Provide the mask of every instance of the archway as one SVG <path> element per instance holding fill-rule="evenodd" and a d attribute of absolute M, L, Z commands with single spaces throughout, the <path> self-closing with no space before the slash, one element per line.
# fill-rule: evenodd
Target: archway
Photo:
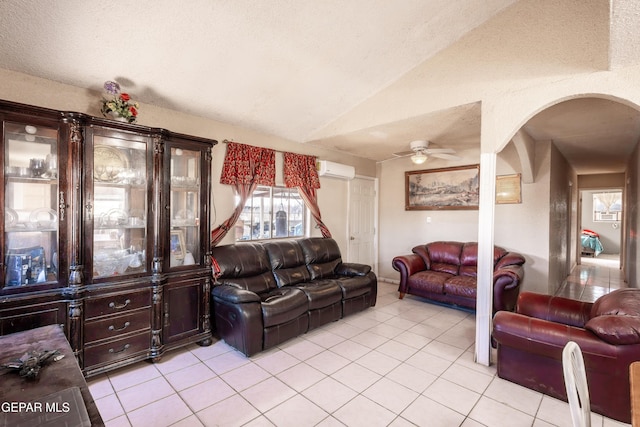
<path fill-rule="evenodd" d="M 502 246 L 520 249 L 519 236 L 528 229 L 537 236 L 527 240 L 539 243 L 536 247 L 529 247 L 520 251 L 527 254 L 527 285 L 531 284 L 530 270 L 534 270 L 534 282 L 547 284 L 551 276 L 564 279 L 578 252 L 577 225 L 578 173 L 574 172 L 566 158 L 562 167 L 563 153 L 555 146 L 554 137 L 547 137 L 540 141 L 525 132 L 528 136 L 518 149 L 509 148 L 517 154 L 519 171 L 529 168 L 532 172 L 532 182 L 523 185 L 523 206 L 508 207 L 508 225 L 510 229 L 505 231 L 499 207 L 495 207 L 493 198 L 480 203 L 479 230 L 490 229 L 491 235 L 479 233 L 480 252 L 492 250 L 494 238 Z M 605 101 L 616 106 L 622 106 L 635 120 L 640 117 L 638 104 L 618 96 L 607 94 L 586 94 L 582 92 L 551 98 L 548 93 L 542 98 L 539 93 L 532 93 L 526 108 L 521 104 L 507 112 L 507 106 L 513 107 L 512 100 L 489 106 L 483 105 L 483 115 L 481 171 L 485 173 L 484 182 L 488 183 L 501 173 L 501 156 L 519 132 L 526 131 L 528 124 L 535 123 L 534 118 L 545 112 L 554 112 L 554 106 L 564 104 L 564 108 L 585 100 Z M 489 321 L 483 326 L 486 317 L 482 317 L 482 309 L 478 306 L 477 357 L 481 364 L 483 335 L 488 336 L 491 326 Z M 632 127 L 632 135 L 625 161 L 638 169 L 638 155 L 631 151 L 637 144 L 640 126 Z M 564 206 L 566 213 L 565 221 L 571 221 L 562 233 L 554 234 L 554 208 Z M 532 205 L 526 201 L 535 190 L 544 192 L 545 204 Z M 490 287 L 490 275 L 479 268 L 479 294 L 485 284 Z M 497 113 L 505 113 L 501 127 L 496 126 Z M 565 116 L 556 114 L 555 118 L 561 125 Z M 623 225 L 625 235 L 629 235 L 630 225 Z M 534 291 L 548 292 L 547 288 L 534 289 Z M 515 125 L 508 131 L 508 122 Z M 597 158 L 603 156 L 597 152 L 593 155 Z M 498 143 L 494 138 L 498 136 L 502 138 Z M 586 123 L 592 123 L 593 119 L 586 119 Z"/>

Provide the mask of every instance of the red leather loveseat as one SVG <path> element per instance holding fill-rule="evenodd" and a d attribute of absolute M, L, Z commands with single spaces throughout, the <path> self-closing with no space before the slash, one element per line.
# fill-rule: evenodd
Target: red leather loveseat
<path fill-rule="evenodd" d="M 475 309 L 477 292 L 476 280 L 477 272 L 477 242 L 437 241 L 412 248 L 413 254 L 394 257 L 392 262 L 393 268 L 400 272 L 399 292 L 401 300 L 407 293 L 439 302 Z M 525 258 L 517 253 L 494 246 L 493 311 L 504 310 L 512 311 L 515 307 L 524 273 Z"/>
<path fill-rule="evenodd" d="M 546 295 L 524 292 L 520 294 L 515 312 L 499 312 L 494 316 L 493 338 L 497 346 L 497 372 L 499 377 L 562 400 L 567 400 L 563 376 L 562 351 L 568 341 L 575 341 L 582 350 L 587 377 L 591 410 L 622 422 L 629 423 L 631 418 L 630 401 L 629 366 L 634 361 L 640 360 L 640 289 L 620 289 L 598 298 L 595 303 L 591 303 Z"/>

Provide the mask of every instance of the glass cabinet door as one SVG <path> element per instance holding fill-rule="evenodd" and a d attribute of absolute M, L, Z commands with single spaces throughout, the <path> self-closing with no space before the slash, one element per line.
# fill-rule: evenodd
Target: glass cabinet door
<path fill-rule="evenodd" d="M 59 246 L 58 197 L 58 129 L 17 122 L 4 122 L 4 248 L 5 268 L 3 282 L 5 288 L 54 283 L 58 280 L 59 268 L 58 260 Z"/>
<path fill-rule="evenodd" d="M 200 238 L 201 194 L 201 152 L 197 151 L 179 148 L 171 148 L 170 157 L 170 172 L 171 176 L 170 189 L 170 233 L 169 237 L 170 257 L 170 268 L 189 265 L 200 264 L 200 250 L 201 245 Z"/>
<path fill-rule="evenodd" d="M 92 213 L 93 230 L 92 256 L 93 278 L 108 278 L 114 276 L 143 273 L 147 271 L 147 240 L 148 234 L 147 225 L 148 199 L 147 172 L 147 142 L 125 137 L 94 134 L 93 139 L 93 194 L 88 196 L 93 198 Z"/>

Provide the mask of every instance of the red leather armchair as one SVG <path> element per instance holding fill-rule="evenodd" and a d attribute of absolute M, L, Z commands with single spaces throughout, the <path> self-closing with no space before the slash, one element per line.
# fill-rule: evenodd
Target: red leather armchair
<path fill-rule="evenodd" d="M 601 297 L 594 304 L 564 298 L 526 292 L 520 294 L 515 312 L 502 311 L 495 314 L 493 325 L 493 338 L 497 348 L 497 372 L 499 377 L 562 400 L 567 400 L 562 369 L 562 350 L 568 341 L 575 341 L 581 348 L 584 358 L 592 411 L 629 424 L 631 418 L 630 401 L 629 364 L 640 359 L 640 289 L 620 289 Z"/>

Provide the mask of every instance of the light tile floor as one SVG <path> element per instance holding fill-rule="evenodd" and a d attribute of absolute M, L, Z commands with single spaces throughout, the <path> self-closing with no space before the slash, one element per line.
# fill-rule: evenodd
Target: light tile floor
<path fill-rule="evenodd" d="M 619 255 L 601 254 L 596 258 L 584 257 L 581 258 L 581 264 L 575 267 L 562 285 L 555 294 L 557 295 L 569 298 L 592 302 L 596 300 L 597 298 L 614 290 L 628 287 L 620 268 Z"/>
<path fill-rule="evenodd" d="M 326 426 L 391 426 L 538 427 L 571 425 L 568 404 L 498 378 L 495 365 L 487 367 L 473 362 L 475 331 L 475 315 L 462 311 L 431 304 L 410 296 L 401 301 L 397 298 L 396 285 L 380 281 L 378 301 L 375 307 L 320 328 L 248 359 L 220 340 L 208 347 L 191 346 L 169 353 L 158 363 L 144 362 L 89 379 L 89 386 L 107 426 Z M 599 427 L 625 426 L 615 421 L 593 413 L 591 425 Z"/>

